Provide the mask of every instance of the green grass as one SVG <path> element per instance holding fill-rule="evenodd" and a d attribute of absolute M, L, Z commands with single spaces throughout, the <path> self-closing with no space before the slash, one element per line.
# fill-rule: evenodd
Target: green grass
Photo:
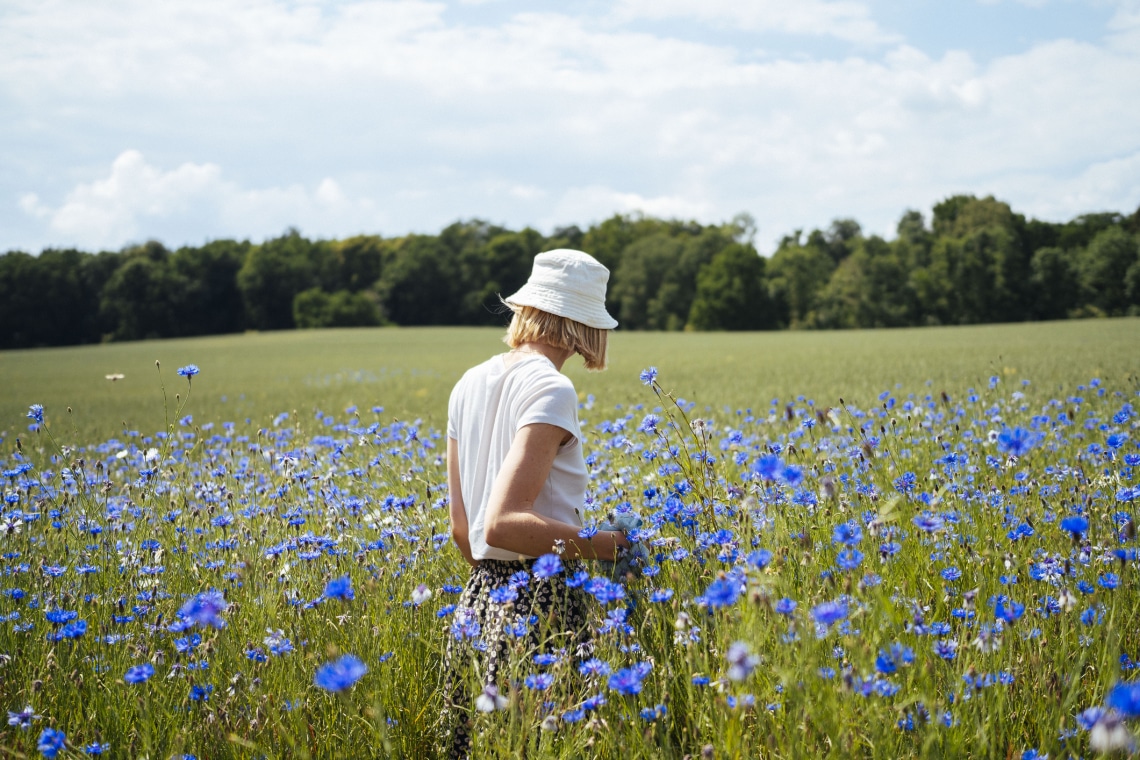
<path fill-rule="evenodd" d="M 179 367 L 193 362 L 203 370 L 193 383 L 193 398 L 185 409 L 198 420 L 266 422 L 278 412 L 384 407 L 386 418 L 423 419 L 439 426 L 446 413 L 447 393 L 464 370 L 504 347 L 497 329 L 447 328 L 381 328 L 267 333 L 64 348 L 0 352 L 0 430 L 19 435 L 28 405 L 39 402 L 52 412 L 60 436 L 82 442 L 107 439 L 127 429 L 152 432 L 165 426 L 157 360 L 170 397 L 185 391 L 185 383 L 173 373 Z M 838 399 L 864 404 L 897 383 L 915 389 L 930 380 L 933 389 L 979 387 L 992 375 L 1028 379 L 1048 387 L 1071 386 L 1095 376 L 1118 381 L 1140 371 L 1140 318 L 1007 325 L 863 331 L 750 333 L 613 333 L 608 372 L 587 374 L 574 359 L 565 368 L 583 397 L 593 393 L 603 405 L 640 400 L 636 376 L 646 366 L 657 365 L 673 392 L 704 407 L 766 408 L 774 397 L 787 401 L 801 394 L 824 405 L 838 405 Z M 103 377 L 122 372 L 126 378 L 112 383 Z"/>
<path fill-rule="evenodd" d="M 626 578 L 624 599 L 590 606 L 597 655 L 615 670 L 651 662 L 640 695 L 624 695 L 603 676 L 579 676 L 572 652 L 548 667 L 554 683 L 544 692 L 519 685 L 541 669 L 527 652 L 516 652 L 500 685 L 511 702 L 505 712 L 476 716 L 476 756 L 668 758 L 714 757 L 1020 757 L 1023 750 L 1090 756 L 1092 735 L 1076 728 L 1080 711 L 1100 704 L 1140 657 L 1140 599 L 1135 552 L 1138 418 L 1140 319 L 920 330 L 730 335 L 615 333 L 609 373 L 589 374 L 568 363 L 578 390 L 597 397 L 582 429 L 591 464 L 589 523 L 627 502 L 649 520 L 653 577 Z M 449 620 L 437 618 L 468 571 L 447 539 L 446 476 L 439 439 L 447 392 L 462 370 L 502 348 L 495 330 L 399 329 L 251 335 L 0 354 L 6 502 L 0 539 L 0 711 L 30 707 L 41 717 L 27 730 L 0 725 L 0 756 L 35 757 L 38 733 L 49 725 L 68 734 L 70 758 L 91 742 L 105 742 L 112 757 L 286 758 L 431 757 L 438 755 L 439 673 Z M 226 594 L 225 627 L 171 630 L 187 597 L 211 588 Z M 313 684 L 318 667 L 343 653 L 358 655 L 370 670 L 353 688 L 333 695 Z M 201 367 L 184 410 L 194 424 L 165 423 L 157 360 L 173 417 L 189 386 L 174 370 L 191 362 Z M 1025 607 L 1001 631 L 999 648 L 982 646 L 1000 594 Z M 705 425 L 690 426 L 678 407 L 636 378 L 649 364 Z M 989 439 L 1009 425 L 1031 429 L 1034 444 L 1018 461 Z M 738 641 L 760 660 L 756 669 L 734 682 L 725 654 Z M 316 603 L 330 578 L 351 577 L 356 599 Z M 706 594 L 729 574 L 740 598 L 707 609 Z M 812 610 L 841 600 L 846 620 L 817 630 Z M 773 450 L 781 459 L 778 479 L 754 477 L 754 464 Z M 1087 536 L 1076 542 L 1058 523 L 1079 511 L 1088 518 Z M 834 538 L 842 524 L 859 526 L 858 559 Z M 49 430 L 27 432 L 27 407 L 43 403 Z M 603 615 L 625 609 L 631 632 L 603 629 Z M 125 683 L 128 668 L 148 662 L 155 670 L 147 683 Z M 294 650 L 274 656 L 266 639 L 267 628 L 290 640 Z M 74 611 L 84 630 L 69 629 L 47 611 Z M 595 694 L 608 701 L 579 720 L 573 713 Z M 900 653 L 892 673 L 878 662 L 894 645 Z M 434 593 L 421 607 L 410 602 L 419 583 Z M 643 417 L 659 404 L 660 422 L 650 431 Z M 756 547 L 771 551 L 770 563 L 748 559 Z M 721 413 L 721 408 L 756 407 L 756 415 Z M 206 700 L 194 699 L 194 687 L 214 687 Z M 793 403 L 770 415 L 771 398 Z M 299 412 L 275 426 L 276 413 Z"/>

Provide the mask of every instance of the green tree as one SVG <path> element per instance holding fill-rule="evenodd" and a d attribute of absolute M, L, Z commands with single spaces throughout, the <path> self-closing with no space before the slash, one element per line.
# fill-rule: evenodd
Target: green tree
<path fill-rule="evenodd" d="M 322 284 L 322 275 L 332 269 L 329 244 L 321 242 L 311 242 L 294 229 L 290 229 L 284 236 L 266 241 L 250 250 L 237 276 L 237 282 L 245 307 L 249 325 L 258 330 L 288 329 L 293 327 L 293 301 L 297 294 Z"/>
<path fill-rule="evenodd" d="M 314 288 L 298 294 L 295 298 L 293 306 L 294 320 L 298 328 L 303 329 L 342 327 L 374 326 L 379 324 L 379 317 L 376 305 L 365 293 L 355 293 L 345 290 L 330 294 L 318 288 Z"/>
<path fill-rule="evenodd" d="M 1029 289 L 1030 263 L 1023 247 L 1024 219 L 1013 214 L 1008 205 L 991 197 L 955 196 L 934 206 L 933 230 L 936 237 L 927 266 L 911 274 L 922 320 L 928 323 L 979 323 L 1020 320 L 1030 317 L 1032 304 Z"/>
<path fill-rule="evenodd" d="M 1073 253 L 1054 246 L 1039 248 L 1035 253 L 1031 261 L 1031 286 L 1034 297 L 1033 318 L 1044 320 L 1066 318 L 1071 310 L 1078 305 L 1080 294 L 1076 281 Z"/>
<path fill-rule="evenodd" d="M 905 260 L 900 255 L 901 249 L 876 236 L 860 238 L 853 254 L 841 262 L 820 294 L 813 325 L 827 328 L 845 328 L 898 327 L 914 323 L 916 309 L 916 299 L 909 279 Z"/>
<path fill-rule="evenodd" d="M 373 235 L 360 235 L 341 241 L 336 241 L 330 245 L 330 255 L 335 264 L 336 271 L 335 286 L 336 290 L 347 290 L 354 293 L 374 288 L 381 274 L 383 260 L 388 252 L 383 238 Z"/>
<path fill-rule="evenodd" d="M 1096 235 L 1085 250 L 1077 256 L 1077 274 L 1082 296 L 1082 302 L 1107 315 L 1114 316 L 1126 314 L 1130 305 L 1128 282 L 1129 271 L 1140 257 L 1136 238 L 1118 226 L 1106 228 Z"/>
<path fill-rule="evenodd" d="M 177 273 L 171 265 L 169 251 L 155 240 L 143 245 L 128 249 L 122 253 L 123 261 L 105 285 L 101 294 L 101 312 L 110 327 L 110 339 L 115 340 L 134 340 L 170 337 L 179 334 L 180 326 L 179 319 L 187 288 L 187 280 Z"/>
<path fill-rule="evenodd" d="M 458 324 L 461 298 L 459 288 L 463 284 L 456 275 L 457 265 L 449 248 L 436 236 L 410 235 L 393 242 L 389 258 L 383 263 L 383 272 L 377 286 L 377 290 L 383 312 L 387 319 L 399 325 L 439 325 Z"/>
<path fill-rule="evenodd" d="M 239 332 L 245 327 L 245 309 L 238 283 L 238 275 L 252 246 L 248 241 L 216 240 L 199 247 L 184 247 L 174 253 L 170 261 L 174 272 L 185 281 L 186 287 L 178 319 L 178 335 L 206 335 Z"/>
<path fill-rule="evenodd" d="M 795 328 L 809 327 L 813 320 L 819 294 L 827 284 L 835 267 L 834 260 L 826 250 L 816 245 L 805 245 L 800 243 L 800 232 L 784 238 L 768 264 L 767 269 L 771 293 L 781 324 Z"/>
<path fill-rule="evenodd" d="M 500 325 L 504 322 L 503 309 L 498 296 L 508 297 L 525 283 L 531 272 L 534 256 L 545 247 L 542 235 L 533 229 L 527 228 L 519 232 L 501 232 L 477 247 L 465 250 L 460 255 L 460 270 L 462 274 L 462 288 L 461 319 L 464 324 L 485 325 Z"/>
<path fill-rule="evenodd" d="M 765 259 L 758 255 L 752 246 L 735 243 L 721 250 L 699 273 L 695 295 L 690 311 L 688 325 L 695 330 L 762 330 L 775 328 L 775 319 L 765 279 Z"/>

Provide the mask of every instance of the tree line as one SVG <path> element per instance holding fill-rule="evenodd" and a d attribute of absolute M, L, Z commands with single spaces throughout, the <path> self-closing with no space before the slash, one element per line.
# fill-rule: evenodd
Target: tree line
<path fill-rule="evenodd" d="M 745 214 L 718 225 L 618 214 L 585 230 L 569 225 L 546 236 L 530 228 L 515 231 L 478 220 L 456 222 L 435 235 L 359 236 L 341 240 L 310 240 L 294 229 L 259 244 L 225 239 L 171 251 L 157 241 L 92 254 L 72 249 L 47 249 L 36 255 L 11 250 L 0 258 L 0 348 L 18 348 L 282 329 L 382 325 L 502 325 L 505 320 L 498 296 L 511 294 L 527 280 L 535 254 L 563 246 L 589 251 L 612 271 L 606 306 L 626 330 L 726 330 L 815 329 L 964 324 L 1140 314 L 1140 209 L 1128 216 L 1113 212 L 1086 214 L 1060 224 L 1025 218 L 997 199 L 959 195 L 934 206 L 930 225 L 918 210 L 903 214 L 893 240 L 865 234 L 854 219 L 835 219 L 827 228 L 785 235 L 772 257 L 760 256 L 753 244 L 754 222 Z"/>

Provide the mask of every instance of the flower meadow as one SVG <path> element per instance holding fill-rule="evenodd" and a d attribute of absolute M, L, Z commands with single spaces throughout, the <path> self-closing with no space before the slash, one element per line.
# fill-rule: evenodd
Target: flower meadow
<path fill-rule="evenodd" d="M 780 398 L 751 409 L 696 410 L 650 368 L 641 373 L 643 403 L 606 408 L 588 397 L 580 410 L 591 483 L 582 512 L 587 532 L 607 523 L 627 527 L 636 551 L 617 564 L 563 562 L 552 551 L 492 595 L 509 607 L 521 586 L 562 573 L 591 598 L 592 645 L 568 650 L 556 636 L 527 651 L 527 630 L 546 631 L 547 620 L 518 618 L 518 650 L 499 684 L 471 684 L 476 756 L 581 757 L 1079 757 L 1136 752 L 1140 718 L 1140 618 L 1135 511 L 1140 495 L 1136 380 L 1117 386 L 1094 379 L 1063 392 L 995 377 L 982 388 L 892 388 L 867 404 Z M 480 631 L 457 602 L 467 570 L 449 538 L 443 434 L 417 421 L 390 420 L 379 407 L 284 413 L 259 421 L 198 421 L 191 416 L 194 378 L 210 369 L 187 365 L 166 430 L 132 431 L 91 446 L 61 439 L 60 411 L 31 404 L 26 435 L 4 441 L 0 579 L 0 744 L 6 757 L 432 757 L 440 753 L 441 662 L 448 636 L 479 644 Z"/>

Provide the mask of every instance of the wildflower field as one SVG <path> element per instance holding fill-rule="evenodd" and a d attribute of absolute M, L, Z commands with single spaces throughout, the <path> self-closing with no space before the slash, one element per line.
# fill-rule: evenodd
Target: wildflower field
<path fill-rule="evenodd" d="M 1062 757 L 1135 752 L 1140 718 L 1140 619 L 1135 519 L 1140 497 L 1140 320 L 934 330 L 730 336 L 614 334 L 610 372 L 593 376 L 567 365 L 577 387 L 591 483 L 582 515 L 587 524 L 640 520 L 633 573 L 617 575 L 544 557 L 521 585 L 563 571 L 592 598 L 593 649 L 520 651 L 496 691 L 474 683 L 476 757 Z M 448 636 L 478 644 L 480 632 L 455 604 L 467 570 L 448 537 L 442 405 L 458 373 L 498 349 L 494 330 L 379 330 L 237 337 L 0 354 L 3 503 L 0 569 L 0 757 L 436 757 L 440 666 Z M 518 619 L 520 634 L 546 621 Z"/>

